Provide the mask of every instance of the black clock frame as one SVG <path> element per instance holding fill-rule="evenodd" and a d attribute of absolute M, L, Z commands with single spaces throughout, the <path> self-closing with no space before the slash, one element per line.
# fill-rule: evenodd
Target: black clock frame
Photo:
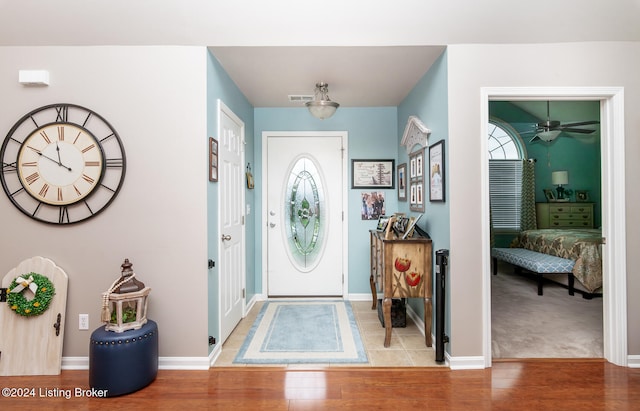
<path fill-rule="evenodd" d="M 76 224 L 94 217 L 102 212 L 115 200 L 123 185 L 126 172 L 126 157 L 124 147 L 118 133 L 104 117 L 92 110 L 75 104 L 59 103 L 39 107 L 26 114 L 15 123 L 8 133 L 0 149 L 0 157 L 2 164 L 0 179 L 5 193 L 16 208 L 32 219 L 49 224 L 64 225 Z M 104 156 L 100 180 L 90 194 L 77 202 L 64 205 L 54 205 L 43 202 L 33 196 L 24 187 L 18 175 L 17 157 L 25 140 L 36 131 L 52 124 L 70 124 L 83 129 L 94 136 Z M 21 127 L 28 128 L 29 132 L 20 133 Z M 93 129 L 100 130 L 99 136 Z M 92 200 L 100 201 L 92 204 Z M 76 214 L 82 217 L 75 218 Z"/>

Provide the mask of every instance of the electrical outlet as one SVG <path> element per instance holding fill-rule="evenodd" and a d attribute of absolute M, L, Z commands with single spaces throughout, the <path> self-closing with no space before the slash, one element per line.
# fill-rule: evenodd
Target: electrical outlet
<path fill-rule="evenodd" d="M 89 328 L 89 315 L 87 314 L 79 314 L 79 330 L 88 330 Z"/>

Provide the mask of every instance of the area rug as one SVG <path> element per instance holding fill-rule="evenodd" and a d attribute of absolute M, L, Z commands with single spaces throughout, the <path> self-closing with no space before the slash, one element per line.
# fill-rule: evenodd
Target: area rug
<path fill-rule="evenodd" d="M 363 363 L 368 363 L 368 360 L 349 301 L 319 300 L 289 301 L 286 301 L 269 301 L 264 304 L 236 357 L 233 363 L 250 364 Z"/>

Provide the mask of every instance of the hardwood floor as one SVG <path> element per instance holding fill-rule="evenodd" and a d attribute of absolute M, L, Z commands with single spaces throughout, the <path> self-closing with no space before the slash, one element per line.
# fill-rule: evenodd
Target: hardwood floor
<path fill-rule="evenodd" d="M 623 368 L 598 360 L 537 360 L 496 362 L 491 369 L 454 371 L 444 368 L 316 368 L 302 369 L 268 368 L 213 368 L 207 371 L 186 371 L 160 370 L 156 379 L 151 385 L 137 392 L 114 398 L 89 398 L 77 395 L 76 390 L 88 390 L 88 371 L 64 371 L 57 376 L 0 377 L 0 386 L 27 390 L 27 398 L 7 398 L 5 389 L 0 400 L 0 408 L 5 410 L 61 409 L 90 410 L 208 409 L 215 410 L 392 410 L 399 409 L 468 410 L 640 410 L 640 369 Z M 43 397 L 47 392 L 58 396 Z"/>

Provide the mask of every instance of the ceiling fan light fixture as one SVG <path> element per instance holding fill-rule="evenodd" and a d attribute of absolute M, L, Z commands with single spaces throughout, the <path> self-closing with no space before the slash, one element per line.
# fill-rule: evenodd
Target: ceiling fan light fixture
<path fill-rule="evenodd" d="M 546 130 L 548 131 L 543 131 L 536 134 L 534 138 L 534 139 L 537 138 L 543 141 L 548 142 L 555 140 L 562 131 L 563 130 Z"/>
<path fill-rule="evenodd" d="M 340 105 L 337 102 L 331 101 L 328 95 L 328 83 L 320 82 L 316 84 L 314 100 L 306 102 L 305 104 L 311 114 L 315 117 L 322 120 L 331 117 L 336 111 Z"/>

